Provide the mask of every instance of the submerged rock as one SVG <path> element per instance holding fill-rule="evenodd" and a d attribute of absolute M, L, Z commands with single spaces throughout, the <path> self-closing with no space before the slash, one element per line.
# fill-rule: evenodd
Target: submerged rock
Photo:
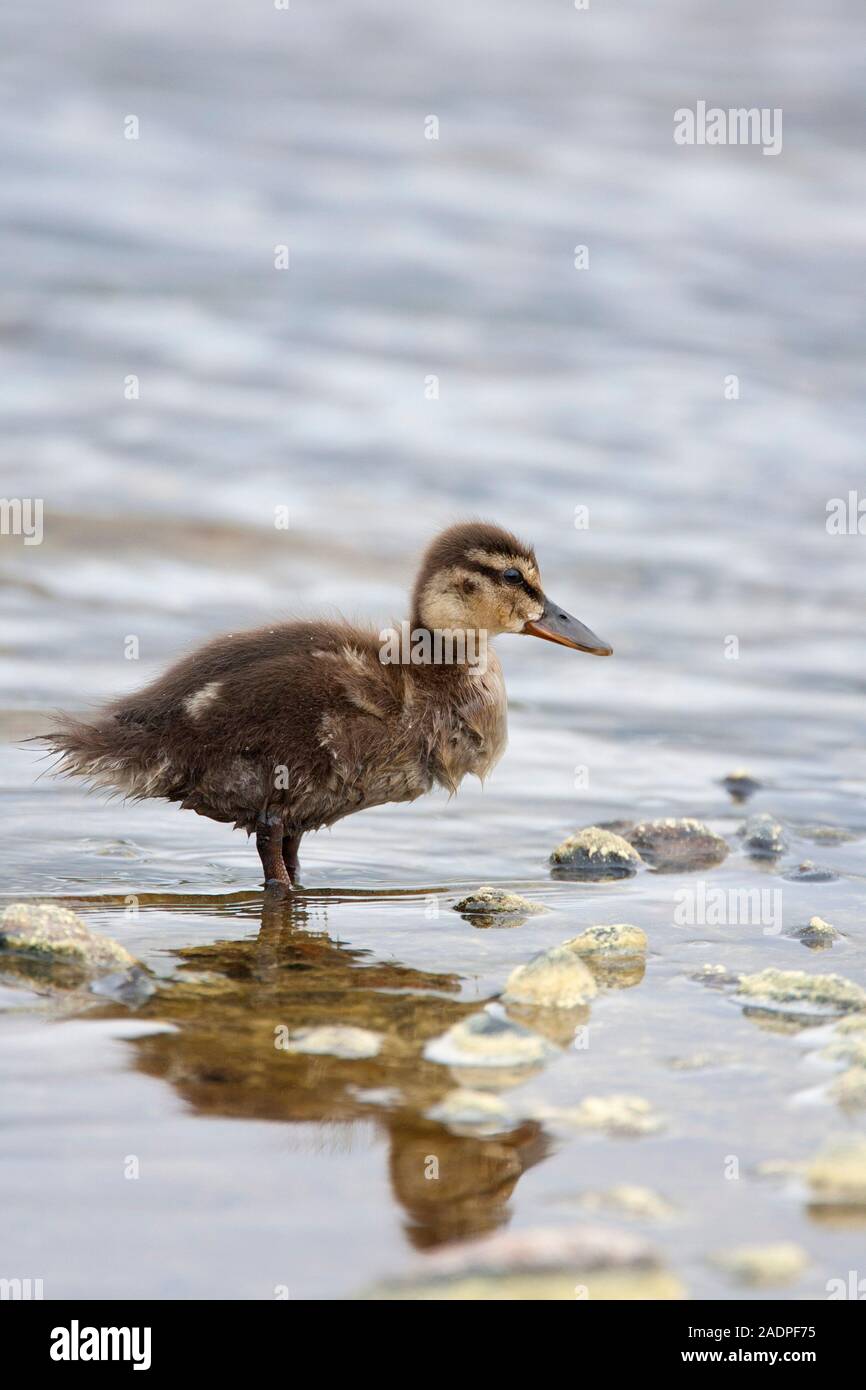
<path fill-rule="evenodd" d="M 858 1137 L 830 1141 L 805 1170 L 812 1202 L 818 1205 L 835 1205 L 859 1207 L 866 1207 L 866 1139 Z"/>
<path fill-rule="evenodd" d="M 750 817 L 737 832 L 743 840 L 744 848 L 751 857 L 770 859 L 778 857 L 787 850 L 788 844 L 783 828 L 779 822 L 765 812 Z"/>
<path fill-rule="evenodd" d="M 837 876 L 835 872 L 828 868 L 817 866 L 812 860 L 806 860 L 785 875 L 786 879 L 795 882 L 827 882 L 835 880 Z"/>
<path fill-rule="evenodd" d="M 0 946 L 3 950 L 38 958 L 41 962 L 69 966 L 86 976 L 133 970 L 139 963 L 124 947 L 110 938 L 93 931 L 77 914 L 65 908 L 48 903 L 38 904 L 16 903 L 7 907 L 0 922 Z"/>
<path fill-rule="evenodd" d="M 558 1107 L 544 1104 L 533 1108 L 531 1117 L 542 1122 L 567 1125 L 578 1129 L 603 1131 L 615 1136 L 636 1137 L 658 1132 L 663 1126 L 663 1122 L 646 1099 L 624 1093 L 614 1095 L 585 1097 L 576 1107 Z"/>
<path fill-rule="evenodd" d="M 493 1010 L 485 1010 L 458 1022 L 444 1034 L 427 1042 L 423 1052 L 424 1059 L 450 1067 L 474 1069 L 484 1068 L 507 1069 L 537 1066 L 553 1054 L 554 1050 L 544 1039 Z"/>
<path fill-rule="evenodd" d="M 510 1115 L 505 1103 L 496 1095 L 491 1092 L 457 1089 L 450 1092 L 439 1102 L 427 1112 L 427 1118 L 439 1122 L 458 1134 L 486 1136 L 504 1132 L 515 1127 L 518 1121 Z"/>
<path fill-rule="evenodd" d="M 816 843 L 831 845 L 836 845 L 853 842 L 858 838 L 856 834 L 838 826 L 818 825 L 799 826 L 799 834 L 804 838 L 809 839 Z"/>
<path fill-rule="evenodd" d="M 382 1035 L 362 1028 L 334 1024 L 303 1028 L 293 1031 L 283 1049 L 289 1052 L 331 1056 L 347 1060 L 372 1058 L 378 1055 L 383 1041 Z"/>
<path fill-rule="evenodd" d="M 674 1210 L 666 1200 L 650 1189 L 639 1185 L 623 1184 L 604 1190 L 581 1193 L 576 1200 L 576 1205 L 589 1213 L 605 1212 L 638 1220 L 661 1221 L 670 1219 L 674 1214 Z"/>
<path fill-rule="evenodd" d="M 844 1030 L 845 1022 L 859 1022 L 863 1015 L 855 1014 L 837 1024 L 833 1030 L 832 1040 L 820 1053 L 821 1058 L 836 1062 L 841 1061 L 860 1067 L 866 1072 L 866 1034 L 861 1027 L 853 1031 Z"/>
<path fill-rule="evenodd" d="M 746 800 L 764 785 L 758 779 L 754 777 L 748 769 L 738 769 L 721 778 L 721 784 L 736 802 L 742 802 Z"/>
<path fill-rule="evenodd" d="M 563 841 L 551 854 L 550 861 L 554 875 L 591 880 L 601 880 L 631 876 L 636 872 L 641 862 L 640 856 L 629 842 L 620 835 L 596 826 L 591 826 L 583 829 Z"/>
<path fill-rule="evenodd" d="M 806 1162 L 801 1160 L 779 1159 L 760 1160 L 755 1166 L 754 1173 L 757 1178 L 775 1181 L 784 1181 L 796 1178 L 804 1178 L 807 1167 Z"/>
<path fill-rule="evenodd" d="M 503 996 L 505 1003 L 532 1005 L 537 1007 L 571 1009 L 586 1003 L 598 993 L 594 977 L 575 951 L 567 943 L 538 954 L 527 963 L 516 967 L 509 976 Z"/>
<path fill-rule="evenodd" d="M 142 1004 L 156 992 L 156 985 L 148 973 L 143 967 L 137 965 L 127 970 L 101 975 L 92 982 L 90 986 L 92 993 L 105 997 L 134 1008 Z"/>
<path fill-rule="evenodd" d="M 696 1052 L 677 1055 L 665 1059 L 665 1063 L 672 1071 L 683 1072 L 698 1071 L 734 1065 L 739 1061 L 738 1055 L 721 1051 L 694 1051 Z"/>
<path fill-rule="evenodd" d="M 576 937 L 563 944 L 570 950 L 584 957 L 632 955 L 645 953 L 648 945 L 646 934 L 641 928 L 628 924 L 596 925 L 589 927 Z"/>
<path fill-rule="evenodd" d="M 834 1079 L 829 1088 L 829 1097 L 844 1109 L 851 1110 L 860 1110 L 866 1107 L 866 1070 L 861 1064 L 850 1068 Z"/>
<path fill-rule="evenodd" d="M 803 944 L 812 949 L 825 949 L 832 946 L 834 941 L 840 938 L 840 933 L 829 923 L 818 916 L 813 916 L 806 927 L 798 928 L 794 934 Z"/>
<path fill-rule="evenodd" d="M 738 984 L 740 979 L 738 975 L 729 971 L 727 967 L 721 964 L 705 963 L 700 969 L 691 973 L 689 978 L 712 989 L 719 989 Z"/>
<path fill-rule="evenodd" d="M 458 912 L 479 927 L 519 925 L 530 916 L 542 913 L 547 910 L 544 906 L 516 894 L 487 885 L 483 885 L 463 899 L 454 904 L 453 910 Z"/>
<path fill-rule="evenodd" d="M 377 1299 L 472 1301 L 574 1301 L 576 1297 L 594 1300 L 678 1299 L 686 1296 L 680 1283 L 661 1266 L 657 1253 L 647 1241 L 633 1234 L 585 1224 L 570 1228 L 543 1228 L 501 1232 L 480 1240 L 468 1241 L 430 1253 L 406 1279 L 378 1286 L 365 1296 Z"/>
<path fill-rule="evenodd" d="M 781 1242 L 760 1246 L 743 1246 L 720 1252 L 712 1257 L 712 1262 L 741 1282 L 754 1286 L 764 1286 L 793 1283 L 802 1275 L 809 1263 L 808 1257 L 801 1247 L 791 1242 Z"/>
<path fill-rule="evenodd" d="M 632 846 L 639 851 L 641 858 L 659 872 L 674 872 L 704 869 L 720 864 L 728 854 L 727 842 L 701 822 L 692 818 L 666 818 L 638 823 L 624 836 Z"/>
<path fill-rule="evenodd" d="M 805 1005 L 807 1013 L 810 1009 L 830 1014 L 839 1014 L 863 1010 L 866 1006 L 866 991 L 850 980 L 835 974 L 821 974 L 813 975 L 800 971 L 786 971 L 771 967 L 757 973 L 740 976 L 738 984 L 738 993 L 745 1000 L 760 1007 L 781 1008 L 782 1012 L 802 1015 L 804 1009 L 784 1007 Z"/>

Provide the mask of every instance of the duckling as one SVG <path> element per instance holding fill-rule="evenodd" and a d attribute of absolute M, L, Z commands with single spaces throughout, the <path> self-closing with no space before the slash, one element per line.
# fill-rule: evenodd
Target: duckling
<path fill-rule="evenodd" d="M 594 655 L 611 655 L 611 648 L 543 594 L 535 551 L 507 531 L 489 523 L 465 522 L 450 527 L 433 540 L 422 559 L 412 594 L 410 623 L 379 633 L 340 621 L 297 621 L 217 638 L 179 661 L 140 692 L 110 702 L 88 723 L 66 716 L 40 739 L 59 755 L 58 774 L 78 776 L 130 799 L 160 798 L 255 835 L 267 887 L 283 893 L 298 883 L 301 836 L 361 810 L 391 802 L 413 801 L 437 785 L 453 793 L 467 773 L 484 779 L 502 755 L 506 741 L 506 697 L 500 664 L 487 639 L 503 633 L 528 634 Z"/>

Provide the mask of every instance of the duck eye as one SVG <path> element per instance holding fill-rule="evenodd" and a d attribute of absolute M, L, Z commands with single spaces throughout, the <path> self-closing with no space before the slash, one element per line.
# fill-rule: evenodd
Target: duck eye
<path fill-rule="evenodd" d="M 521 572 L 515 568 L 509 568 L 503 572 L 502 577 L 505 582 L 512 585 L 523 583 L 523 577 Z"/>

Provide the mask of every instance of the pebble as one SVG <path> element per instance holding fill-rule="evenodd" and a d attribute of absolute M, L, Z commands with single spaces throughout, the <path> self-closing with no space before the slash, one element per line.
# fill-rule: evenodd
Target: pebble
<path fill-rule="evenodd" d="M 473 1301 L 574 1301 L 577 1296 L 595 1301 L 681 1299 L 686 1293 L 677 1279 L 663 1268 L 655 1248 L 641 1236 L 603 1226 L 586 1224 L 570 1227 L 538 1228 L 504 1231 L 476 1240 L 466 1241 L 425 1254 L 423 1263 L 405 1279 L 376 1287 L 365 1296 L 374 1299 Z"/>
<path fill-rule="evenodd" d="M 713 989 L 720 989 L 733 985 L 739 984 L 740 976 L 729 971 L 727 967 L 721 964 L 705 963 L 700 969 L 691 973 L 690 978 L 695 981 Z"/>
<path fill-rule="evenodd" d="M 611 955 L 630 955 L 646 953 L 648 943 L 646 934 L 640 927 L 624 924 L 595 925 L 588 928 L 579 935 L 564 943 L 567 948 L 582 956 Z"/>
<path fill-rule="evenodd" d="M 348 1060 L 373 1058 L 379 1054 L 383 1040 L 382 1035 L 358 1027 L 338 1025 L 326 1025 L 298 1029 L 291 1034 L 286 1044 L 285 1051 L 315 1055 L 326 1055 Z"/>
<path fill-rule="evenodd" d="M 754 1286 L 765 1286 L 792 1283 L 802 1276 L 809 1263 L 809 1258 L 801 1247 L 792 1242 L 781 1242 L 765 1245 L 747 1245 L 720 1252 L 711 1257 L 712 1262 L 741 1282 Z"/>
<path fill-rule="evenodd" d="M 834 1079 L 829 1088 L 828 1093 L 831 1099 L 844 1109 L 851 1110 L 860 1110 L 866 1107 L 866 1071 L 861 1065 L 850 1068 Z"/>
<path fill-rule="evenodd" d="M 819 916 L 813 916 L 809 921 L 808 926 L 797 929 L 794 934 L 798 940 L 811 949 L 824 949 L 832 946 L 834 941 L 840 939 L 840 934 L 834 927 Z"/>
<path fill-rule="evenodd" d="M 641 858 L 658 872 L 673 872 L 706 869 L 720 864 L 728 854 L 728 843 L 702 822 L 692 818 L 666 818 L 638 823 L 625 833 L 625 837 L 633 847 L 639 851 Z"/>
<path fill-rule="evenodd" d="M 785 875 L 786 879 L 793 882 L 829 882 L 834 880 L 838 877 L 831 869 L 815 865 L 812 860 L 806 860 Z"/>
<path fill-rule="evenodd" d="M 504 1132 L 515 1127 L 518 1121 L 510 1115 L 505 1103 L 494 1093 L 464 1089 L 457 1089 L 450 1092 L 427 1112 L 427 1118 L 443 1124 L 457 1134 L 490 1135 Z"/>
<path fill-rule="evenodd" d="M 721 784 L 736 802 L 742 802 L 746 800 L 764 785 L 746 769 L 738 769 L 721 778 Z"/>
<path fill-rule="evenodd" d="M 623 1184 L 605 1190 L 582 1193 L 576 1200 L 576 1205 L 589 1213 L 606 1212 L 639 1220 L 656 1221 L 669 1220 L 675 1212 L 667 1201 L 650 1189 L 639 1185 Z"/>
<path fill-rule="evenodd" d="M 804 838 L 810 839 L 814 842 L 830 845 L 837 845 L 851 842 L 857 839 L 856 835 L 846 829 L 835 826 L 818 825 L 800 827 L 799 832 Z"/>
<path fill-rule="evenodd" d="M 830 1013 L 840 1014 L 866 1009 L 866 992 L 859 985 L 837 974 L 810 974 L 800 971 L 787 971 L 770 967 L 758 973 L 740 976 L 738 984 L 738 993 L 748 1001 L 754 1001 L 771 1006 L 797 1004 L 813 1005 Z M 794 1013 L 803 1012 L 795 1009 Z"/>
<path fill-rule="evenodd" d="M 502 999 L 507 1003 L 532 1005 L 537 1007 L 571 1009 L 585 1004 L 597 994 L 598 987 L 592 974 L 567 942 L 534 956 L 528 963 L 516 967 L 509 976 Z"/>
<path fill-rule="evenodd" d="M 664 1125 L 648 1101 L 641 1097 L 624 1094 L 613 1094 L 604 1096 L 588 1096 L 574 1107 L 557 1107 L 544 1104 L 533 1109 L 532 1118 L 544 1122 L 567 1125 L 578 1129 L 603 1131 L 619 1137 L 636 1137 L 658 1132 Z"/>
<path fill-rule="evenodd" d="M 767 813 L 760 813 L 750 817 L 740 828 L 737 833 L 743 840 L 744 847 L 751 858 L 759 859 L 771 859 L 782 855 L 789 847 L 782 825 Z"/>
<path fill-rule="evenodd" d="M 554 875 L 595 880 L 626 877 L 635 874 L 641 863 L 640 856 L 629 842 L 620 835 L 596 826 L 591 826 L 583 829 L 563 841 L 551 854 L 550 861 Z"/>
<path fill-rule="evenodd" d="M 806 1178 L 810 1191 L 811 1200 L 818 1205 L 847 1205 L 866 1208 L 866 1140 L 858 1137 L 830 1141 L 806 1168 Z"/>
<path fill-rule="evenodd" d="M 553 1054 L 554 1049 L 541 1037 L 492 1009 L 487 1009 L 457 1023 L 444 1034 L 427 1042 L 422 1054 L 427 1060 L 451 1067 L 478 1068 L 508 1068 L 536 1066 Z"/>
<path fill-rule="evenodd" d="M 544 906 L 516 894 L 488 885 L 484 885 L 453 905 L 453 909 L 471 921 L 474 926 L 482 927 L 519 925 L 530 916 L 542 913 L 547 910 Z"/>
<path fill-rule="evenodd" d="M 90 987 L 94 994 L 105 997 L 134 1008 L 142 1004 L 156 992 L 156 985 L 147 972 L 141 967 L 136 965 L 128 970 L 101 975 L 93 981 Z"/>
<path fill-rule="evenodd" d="M 861 1026 L 854 1030 L 849 1030 L 844 1027 L 846 1022 L 856 1023 L 863 1019 L 861 1014 L 854 1014 L 843 1020 L 833 1027 L 831 1042 L 819 1052 L 821 1057 L 831 1061 L 843 1061 L 866 1068 L 866 1037 Z"/>
<path fill-rule="evenodd" d="M 707 1051 L 697 1051 L 695 1052 L 673 1056 L 666 1059 L 666 1064 L 672 1071 L 685 1072 L 698 1071 L 734 1065 L 737 1059 L 735 1054 Z"/>
<path fill-rule="evenodd" d="M 758 1178 L 778 1181 L 805 1177 L 806 1165 L 803 1161 L 786 1159 L 763 1160 L 756 1164 L 754 1171 Z"/>
<path fill-rule="evenodd" d="M 850 1015 L 837 1023 L 834 1028 L 835 1033 L 845 1035 L 866 1033 L 866 1012 Z"/>
<path fill-rule="evenodd" d="M 134 957 L 121 945 L 108 937 L 92 931 L 78 915 L 65 908 L 50 904 L 15 903 L 7 907 L 0 922 L 0 948 L 72 966 L 87 974 L 102 974 L 129 970 L 139 965 Z"/>

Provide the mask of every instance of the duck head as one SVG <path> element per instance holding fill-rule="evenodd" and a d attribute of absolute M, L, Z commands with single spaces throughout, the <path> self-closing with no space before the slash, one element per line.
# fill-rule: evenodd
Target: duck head
<path fill-rule="evenodd" d="M 492 636 L 507 632 L 534 636 L 595 655 L 610 656 L 613 649 L 544 593 L 534 551 L 510 533 L 494 525 L 468 521 L 448 528 L 431 543 L 423 558 L 413 593 L 413 627 L 435 630 L 472 630 Z"/>

